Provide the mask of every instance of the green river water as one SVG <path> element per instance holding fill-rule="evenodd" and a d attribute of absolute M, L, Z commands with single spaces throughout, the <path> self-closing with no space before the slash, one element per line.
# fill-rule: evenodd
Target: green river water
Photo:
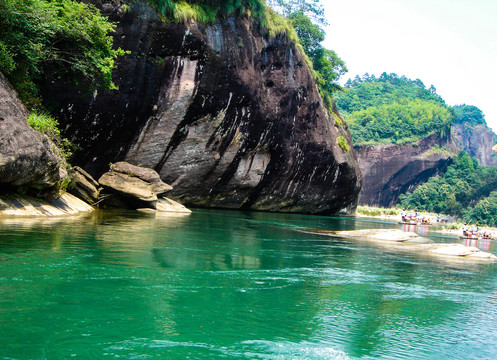
<path fill-rule="evenodd" d="M 497 359 L 497 265 L 455 263 L 391 251 L 367 243 L 304 233 L 307 228 L 342 230 L 366 228 L 393 228 L 401 226 L 372 220 L 248 212 L 196 210 L 189 216 L 158 216 L 133 212 L 98 212 L 88 217 L 51 221 L 3 219 L 0 223 L 0 359 L 374 359 Z M 460 242 L 455 238 L 429 235 L 437 242 Z M 496 243 L 483 245 L 496 254 Z"/>

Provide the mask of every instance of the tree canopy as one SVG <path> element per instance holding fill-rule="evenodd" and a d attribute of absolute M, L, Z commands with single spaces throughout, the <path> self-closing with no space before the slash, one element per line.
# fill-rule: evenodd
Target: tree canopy
<path fill-rule="evenodd" d="M 456 118 L 455 122 L 461 124 L 466 124 L 470 126 L 481 125 L 486 123 L 483 113 L 478 107 L 464 104 L 462 105 L 458 105 L 453 107 L 455 114 Z"/>
<path fill-rule="evenodd" d="M 300 13 L 307 18 L 312 21 L 320 25 L 327 25 L 327 21 L 324 14 L 324 9 L 318 0 L 267 0 L 268 4 L 288 18 L 291 18 L 293 14 Z"/>
<path fill-rule="evenodd" d="M 85 82 L 92 87 L 101 87 L 109 89 L 114 87 L 111 76 L 115 58 L 123 51 L 112 49 L 113 40 L 111 35 L 114 30 L 113 26 L 94 6 L 71 0 L 1 0 L 0 5 L 0 70 L 6 75 L 27 105 L 34 108 L 37 104 L 37 81 L 48 67 L 55 73 Z"/>
<path fill-rule="evenodd" d="M 301 44 L 306 54 L 311 60 L 317 83 L 326 105 L 331 108 L 333 94 L 342 89 L 338 82 L 341 76 L 345 74 L 348 70 L 343 60 L 332 50 L 324 48 L 322 44 L 325 38 L 325 32 L 321 26 L 328 24 L 324 15 L 324 10 L 318 0 L 273 0 L 268 2 L 278 11 L 291 20 L 292 25 L 298 35 Z"/>
<path fill-rule="evenodd" d="M 410 143 L 437 132 L 442 135 L 447 134 L 454 119 L 453 111 L 449 108 L 438 94 L 433 86 L 427 89 L 420 79 L 412 80 L 404 76 L 383 73 L 378 79 L 373 75 L 365 74 L 362 78 L 358 76 L 353 80 L 349 80 L 345 85 L 346 91 L 335 94 L 335 100 L 338 108 L 347 121 L 355 144 L 360 145 L 382 143 Z"/>

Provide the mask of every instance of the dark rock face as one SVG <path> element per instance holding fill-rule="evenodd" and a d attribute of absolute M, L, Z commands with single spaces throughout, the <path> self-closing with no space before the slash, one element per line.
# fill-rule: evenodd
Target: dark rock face
<path fill-rule="evenodd" d="M 497 155 L 492 151 L 492 147 L 497 143 L 497 136 L 487 125 L 478 125 L 471 127 L 466 124 L 454 124 L 452 127 L 452 133 L 460 149 L 464 150 L 469 156 L 477 159 L 481 165 L 497 167 Z"/>
<path fill-rule="evenodd" d="M 420 140 L 417 144 L 401 145 L 393 145 L 395 144 L 366 146 L 356 148 L 364 181 L 359 197 L 359 204 L 384 207 L 390 207 L 395 205 L 400 195 L 413 190 L 416 186 L 427 181 L 429 177 L 445 171 L 447 167 L 452 161 L 451 153 L 458 153 L 457 147 L 450 137 L 442 139 L 436 135 Z M 442 146 L 448 150 L 441 150 Z"/>
<path fill-rule="evenodd" d="M 112 21 L 117 21 L 116 45 L 132 53 L 120 60 L 114 79 L 120 90 L 89 95 L 72 88 L 47 87 L 45 94 L 59 102 L 59 120 L 65 127 L 65 135 L 85 150 L 78 153 L 74 161 L 94 175 L 100 175 L 111 162 L 124 160 L 133 164 L 155 169 L 164 181 L 173 185 L 174 189 L 168 195 L 190 206 L 198 206 L 314 213 L 336 213 L 342 209 L 354 207 L 361 182 L 354 151 L 347 152 L 337 145 L 337 136 L 342 136 L 351 144 L 350 135 L 346 126 L 335 125 L 334 117 L 325 110 L 311 75 L 301 55 L 285 37 L 262 39 L 247 21 L 231 19 L 213 26 L 183 25 L 160 22 L 152 10 L 140 2 L 123 15 L 117 7 L 105 6 Z"/>
<path fill-rule="evenodd" d="M 38 188 L 48 188 L 53 186 L 68 174 L 60 166 L 63 160 L 56 155 L 55 145 L 45 136 L 31 128 L 27 122 L 27 112 L 17 95 L 3 75 L 0 72 L 0 186 L 5 187 L 32 186 Z"/>

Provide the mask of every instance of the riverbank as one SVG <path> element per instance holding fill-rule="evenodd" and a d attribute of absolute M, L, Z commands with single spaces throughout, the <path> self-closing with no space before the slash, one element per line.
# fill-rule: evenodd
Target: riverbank
<path fill-rule="evenodd" d="M 386 221 L 399 222 L 401 221 L 401 209 L 393 208 L 384 208 L 365 206 L 358 206 L 355 216 L 359 218 L 363 217 L 379 219 Z M 449 221 L 451 222 L 435 223 L 430 226 L 430 231 L 453 236 L 462 236 L 462 231 L 463 223 L 454 221 Z M 435 219 L 438 214 L 423 212 L 420 215 Z M 483 229 L 497 235 L 497 228 L 485 226 Z M 451 219 L 451 217 L 443 214 L 439 214 L 441 219 Z"/>

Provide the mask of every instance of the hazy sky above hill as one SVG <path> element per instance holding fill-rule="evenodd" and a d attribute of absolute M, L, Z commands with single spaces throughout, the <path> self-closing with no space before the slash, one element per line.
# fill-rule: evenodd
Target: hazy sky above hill
<path fill-rule="evenodd" d="M 383 72 L 405 75 L 409 78 L 422 80 L 426 87 L 433 85 L 448 105 L 466 104 L 476 106 L 482 110 L 489 126 L 497 132 L 497 0 L 341 0 L 320 0 L 326 12 L 329 25 L 326 29 L 327 36 L 323 46 L 337 52 L 338 56 L 345 61 L 349 71 L 343 78 L 343 83 L 349 78 L 368 73 L 378 76 Z"/>

